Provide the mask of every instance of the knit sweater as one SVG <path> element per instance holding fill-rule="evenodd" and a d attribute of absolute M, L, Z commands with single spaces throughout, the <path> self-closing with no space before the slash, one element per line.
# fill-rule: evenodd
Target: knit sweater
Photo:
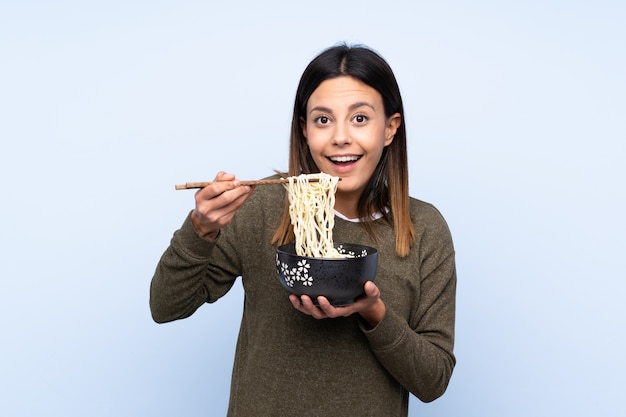
<path fill-rule="evenodd" d="M 396 255 L 393 227 L 384 219 L 374 220 L 379 239 L 372 241 L 361 225 L 336 217 L 333 235 L 334 242 L 357 243 L 376 247 L 379 253 L 379 264 L 375 282 L 388 309 L 382 320 L 374 329 L 368 329 L 357 314 L 344 318 L 317 320 L 294 309 L 277 277 L 275 247 L 270 244 L 271 236 L 278 226 L 285 202 L 285 189 L 280 186 L 263 186 L 256 189 L 215 242 L 204 240 L 195 231 L 189 217 L 176 232 L 158 264 L 151 283 L 150 303 L 153 319 L 161 323 L 189 317 L 203 304 L 214 302 L 228 292 L 237 278 L 241 276 L 245 294 L 243 313 L 234 360 L 228 416 L 259 416 L 407 416 L 409 391 L 426 403 L 444 394 L 456 362 L 453 354 L 456 278 L 453 244 L 446 222 L 432 205 L 414 199 L 410 201 L 411 216 L 416 230 L 416 240 L 408 256 L 402 259 Z M 221 357 L 212 357 L 211 361 L 222 361 Z"/>

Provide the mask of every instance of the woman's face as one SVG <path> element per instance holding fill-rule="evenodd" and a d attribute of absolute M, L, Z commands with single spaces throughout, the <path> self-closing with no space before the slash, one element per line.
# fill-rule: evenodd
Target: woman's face
<path fill-rule="evenodd" d="M 383 149 L 391 143 L 402 119 L 399 113 L 386 118 L 381 94 L 373 88 L 349 76 L 341 76 L 323 81 L 311 95 L 307 104 L 305 120 L 301 120 L 301 126 L 313 159 L 321 171 L 341 178 L 336 195 L 336 209 L 343 214 L 349 216 L 356 215 L 357 202 L 370 179 L 381 157 Z"/>

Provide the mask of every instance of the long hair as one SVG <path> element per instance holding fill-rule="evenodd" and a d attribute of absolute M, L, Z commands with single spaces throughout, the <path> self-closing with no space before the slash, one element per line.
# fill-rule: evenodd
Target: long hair
<path fill-rule="evenodd" d="M 302 130 L 300 121 L 306 118 L 306 106 L 311 95 L 323 81 L 340 76 L 350 76 L 373 88 L 381 94 L 386 117 L 398 113 L 404 115 L 402 99 L 396 79 L 388 63 L 374 51 L 364 46 L 351 46 L 341 44 L 325 50 L 312 60 L 303 73 L 297 89 L 293 111 L 290 140 L 288 174 L 292 176 L 320 172 L 313 159 Z M 373 240 L 378 238 L 371 221 L 373 213 L 382 213 L 384 219 L 394 226 L 396 253 L 402 257 L 406 256 L 415 238 L 415 230 L 410 217 L 409 206 L 408 167 L 405 123 L 403 119 L 390 145 L 385 147 L 380 160 L 358 203 L 358 211 L 361 223 Z M 272 239 L 272 243 L 279 245 L 293 241 L 294 236 L 289 213 L 288 200 L 286 200 L 282 220 Z"/>

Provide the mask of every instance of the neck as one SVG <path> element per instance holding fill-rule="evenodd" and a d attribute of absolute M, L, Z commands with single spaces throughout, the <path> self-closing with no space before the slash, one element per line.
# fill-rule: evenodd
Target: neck
<path fill-rule="evenodd" d="M 334 209 L 340 213 L 344 216 L 348 218 L 359 218 L 358 208 L 358 204 L 359 196 L 356 196 L 348 194 L 348 195 L 337 193 L 336 196 Z"/>

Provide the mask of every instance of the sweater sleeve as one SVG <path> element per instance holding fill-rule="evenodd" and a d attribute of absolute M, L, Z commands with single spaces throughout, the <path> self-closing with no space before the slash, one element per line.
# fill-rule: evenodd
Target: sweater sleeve
<path fill-rule="evenodd" d="M 169 246 L 163 254 L 156 268 L 150 287 L 150 307 L 152 316 L 155 322 L 163 323 L 188 317 L 194 313 L 203 303 L 215 301 L 229 291 L 238 275 L 236 266 L 218 271 L 211 271 L 210 259 L 216 257 L 222 250 L 215 241 L 208 241 L 199 236 L 194 228 L 189 214 L 180 229 L 175 232 Z"/>
<path fill-rule="evenodd" d="M 414 301 L 413 313 L 410 319 L 400 316 L 389 307 L 384 318 L 374 329 L 368 330 L 362 327 L 373 352 L 381 363 L 396 380 L 422 401 L 427 402 L 435 400 L 445 392 L 452 374 L 456 360 L 453 352 L 455 315 L 456 271 L 451 235 L 444 221 L 433 227 L 421 236 L 420 247 L 421 271 L 419 299 Z"/>

